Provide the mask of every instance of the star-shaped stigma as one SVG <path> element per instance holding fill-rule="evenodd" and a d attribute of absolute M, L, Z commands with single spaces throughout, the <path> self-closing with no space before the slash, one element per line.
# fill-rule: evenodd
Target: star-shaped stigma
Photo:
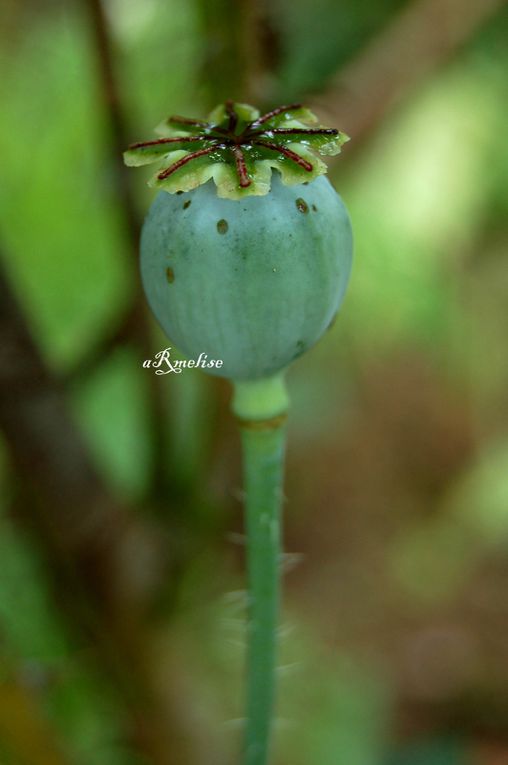
<path fill-rule="evenodd" d="M 261 116 L 258 110 L 250 105 L 226 101 L 211 112 L 207 121 L 198 120 L 175 116 L 170 117 L 157 128 L 160 139 L 132 144 L 124 154 L 125 164 L 135 167 L 163 160 L 163 166 L 150 181 L 149 185 L 174 193 L 193 189 L 213 178 L 219 197 L 237 199 L 249 195 L 265 195 L 270 189 L 272 168 L 280 172 L 283 184 L 290 185 L 311 181 L 328 170 L 318 155 L 337 155 L 349 137 L 335 129 L 316 126 L 317 120 L 314 114 L 300 104 L 281 106 Z"/>

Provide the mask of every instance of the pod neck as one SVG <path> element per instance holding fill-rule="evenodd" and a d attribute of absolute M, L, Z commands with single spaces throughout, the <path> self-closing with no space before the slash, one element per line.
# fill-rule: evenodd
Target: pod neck
<path fill-rule="evenodd" d="M 249 381 L 233 381 L 234 390 L 232 404 L 233 413 L 240 419 L 242 425 L 255 427 L 264 424 L 268 426 L 276 420 L 278 424 L 286 418 L 289 405 L 289 400 L 285 383 L 285 369 L 276 375 Z"/>

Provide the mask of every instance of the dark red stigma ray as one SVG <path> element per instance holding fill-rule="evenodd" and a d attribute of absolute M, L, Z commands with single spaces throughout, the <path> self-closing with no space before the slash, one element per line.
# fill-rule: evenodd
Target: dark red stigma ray
<path fill-rule="evenodd" d="M 302 108 L 302 105 L 298 103 L 289 105 L 281 106 L 263 115 L 250 123 L 250 127 L 255 127 L 259 125 L 264 123 L 274 117 L 284 112 L 289 111 L 293 111 Z"/>
<path fill-rule="evenodd" d="M 281 154 L 296 163 L 310 173 L 313 169 L 313 165 L 308 162 L 295 152 L 294 152 L 289 149 L 270 142 L 258 140 L 255 140 L 251 142 L 255 145 L 262 146 Z"/>
<path fill-rule="evenodd" d="M 233 100 L 229 100 L 225 102 L 225 109 L 229 119 L 228 127 L 228 131 L 233 135 L 238 122 L 238 116 L 234 108 Z"/>
<path fill-rule="evenodd" d="M 168 118 L 166 122 L 174 122 L 191 126 L 202 127 L 206 128 L 210 126 L 206 121 L 183 117 L 178 115 L 173 115 Z"/>
<path fill-rule="evenodd" d="M 129 146 L 129 150 L 143 148 L 153 146 L 183 142 L 194 142 L 210 140 L 218 141 L 219 139 L 213 136 L 203 135 L 196 134 L 198 135 L 176 137 L 156 139 L 150 141 L 134 143 Z"/>
<path fill-rule="evenodd" d="M 158 180 L 164 180 L 176 171 L 189 162 L 200 157 L 208 154 L 215 150 L 218 146 L 215 145 L 190 153 L 185 156 L 157 175 Z"/>
<path fill-rule="evenodd" d="M 246 166 L 245 157 L 243 152 L 240 146 L 236 145 L 230 147 L 231 150 L 235 158 L 235 163 L 238 176 L 239 177 L 240 187 L 245 188 L 251 185 L 252 182 L 248 174 Z"/>

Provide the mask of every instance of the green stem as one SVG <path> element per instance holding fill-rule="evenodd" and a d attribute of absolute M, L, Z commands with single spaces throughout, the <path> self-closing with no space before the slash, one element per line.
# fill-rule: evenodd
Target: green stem
<path fill-rule="evenodd" d="M 240 419 L 244 463 L 245 519 L 247 538 L 247 565 L 249 600 L 249 614 L 247 660 L 246 726 L 244 758 L 245 765 L 267 765 L 268 761 L 275 692 L 276 647 L 280 592 L 280 517 L 281 513 L 285 443 L 286 438 L 284 421 L 288 403 L 282 376 L 259 381 L 235 383 L 233 409 Z"/>

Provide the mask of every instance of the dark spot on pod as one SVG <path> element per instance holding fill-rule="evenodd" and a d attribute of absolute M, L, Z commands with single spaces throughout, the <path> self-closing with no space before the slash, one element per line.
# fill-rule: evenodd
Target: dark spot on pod
<path fill-rule="evenodd" d="M 222 219 L 217 222 L 217 230 L 219 234 L 226 234 L 228 230 L 228 224 L 226 220 Z"/>
<path fill-rule="evenodd" d="M 189 199 L 185 201 L 183 205 L 183 209 L 188 209 L 188 208 L 191 204 L 192 200 Z"/>
<path fill-rule="evenodd" d="M 184 193 L 183 190 L 179 190 L 175 193 L 178 195 L 182 195 L 180 194 Z"/>
<path fill-rule="evenodd" d="M 173 270 L 171 267 L 167 267 L 166 270 L 166 276 L 168 283 L 173 283 L 175 279 L 175 275 Z"/>
<path fill-rule="evenodd" d="M 310 182 L 306 181 L 301 185 L 308 185 L 309 183 Z"/>
<path fill-rule="evenodd" d="M 314 204 L 312 204 L 312 210 L 315 212 L 317 212 L 318 209 L 316 205 Z"/>
<path fill-rule="evenodd" d="M 302 340 L 298 340 L 296 344 L 296 351 L 294 354 L 292 358 L 295 359 L 302 355 L 304 353 L 305 349 L 305 342 Z"/>
<path fill-rule="evenodd" d="M 304 214 L 307 214 L 309 209 L 307 204 L 304 199 L 300 197 L 296 199 L 295 203 L 298 210 L 300 212 Z"/>

